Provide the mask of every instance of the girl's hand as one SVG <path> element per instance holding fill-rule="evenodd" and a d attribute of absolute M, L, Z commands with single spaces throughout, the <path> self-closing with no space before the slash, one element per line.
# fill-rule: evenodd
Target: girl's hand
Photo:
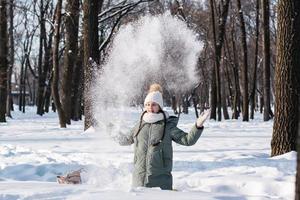
<path fill-rule="evenodd" d="M 208 109 L 201 113 L 196 122 L 197 129 L 198 128 L 204 127 L 203 126 L 204 123 L 210 115 L 210 109 Z"/>

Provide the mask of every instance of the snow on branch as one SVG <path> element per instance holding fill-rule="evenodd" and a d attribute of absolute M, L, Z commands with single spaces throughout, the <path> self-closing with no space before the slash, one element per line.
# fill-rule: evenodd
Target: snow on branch
<path fill-rule="evenodd" d="M 98 15 L 99 19 L 99 23 L 101 23 L 111 18 L 112 18 L 117 15 L 122 13 L 123 12 L 127 10 L 131 10 L 137 6 L 142 3 L 154 1 L 152 0 L 140 0 L 136 2 L 132 2 L 125 4 L 126 2 L 126 0 L 125 0 L 115 6 L 104 11 Z M 110 13 L 109 15 L 103 18 L 101 18 L 107 14 Z"/>

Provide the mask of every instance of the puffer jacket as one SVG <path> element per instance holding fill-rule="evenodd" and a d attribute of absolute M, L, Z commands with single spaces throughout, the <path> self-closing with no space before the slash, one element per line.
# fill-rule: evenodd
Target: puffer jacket
<path fill-rule="evenodd" d="M 146 187 L 160 187 L 161 189 L 172 190 L 172 173 L 171 175 L 173 160 L 173 154 L 172 141 L 182 145 L 189 146 L 195 144 L 201 135 L 203 128 L 197 128 L 195 124 L 189 133 L 186 133 L 177 127 L 178 121 L 178 117 L 172 116 L 166 119 L 166 127 L 164 120 L 153 123 L 147 123 L 144 121 L 140 122 L 131 130 L 131 134 L 120 142 L 121 145 L 130 145 L 134 143 L 134 161 L 133 184 L 132 182 L 133 187 L 143 186 Z M 166 129 L 163 137 L 164 128 Z"/>

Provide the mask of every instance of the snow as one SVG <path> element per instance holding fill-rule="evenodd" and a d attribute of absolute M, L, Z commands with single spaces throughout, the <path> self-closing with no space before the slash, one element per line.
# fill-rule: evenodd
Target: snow
<path fill-rule="evenodd" d="M 97 122 L 102 128 L 99 132 L 106 132 L 105 127 L 112 128 L 112 133 L 118 133 L 125 123 L 127 126 L 127 115 L 119 114 L 118 110 L 125 110 L 130 105 L 138 105 L 142 104 L 150 83 L 160 83 L 170 95 L 176 95 L 185 93 L 196 86 L 199 81 L 195 72 L 199 55 L 203 48 L 203 42 L 198 40 L 196 33 L 188 27 L 186 23 L 168 13 L 155 16 L 147 15 L 134 22 L 122 26 L 115 36 L 105 64 L 101 66 L 101 70 L 95 70 L 96 80 L 92 80 L 92 93 L 88 95 L 93 103 L 93 111 L 96 118 Z M 111 123 L 116 126 L 111 127 Z"/>
<path fill-rule="evenodd" d="M 270 158 L 270 145 L 273 121 L 263 122 L 261 115 L 256 114 L 256 119 L 249 122 L 243 122 L 239 120 L 231 120 L 219 122 L 211 121 L 205 124 L 205 130 L 197 143 L 190 147 L 181 146 L 174 143 L 174 157 L 173 180 L 175 191 L 162 191 L 157 188 L 131 188 L 131 176 L 133 168 L 133 146 L 119 146 L 109 135 L 92 128 L 83 133 L 83 121 L 72 122 L 72 125 L 65 129 L 59 128 L 57 113 L 49 113 L 42 117 L 35 114 L 36 108 L 30 107 L 25 114 L 17 111 L 12 112 L 14 119 L 8 119 L 8 123 L 0 124 L 0 199 L 12 200 L 21 199 L 128 199 L 139 199 L 148 200 L 169 198 L 174 200 L 213 199 L 223 200 L 232 199 L 293 199 L 296 168 L 296 152 L 292 152 L 276 157 Z M 82 168 L 83 185 L 61 185 L 56 182 L 56 176 L 64 174 Z M 132 126 L 138 118 L 141 109 L 135 108 L 126 108 L 118 111 L 128 117 L 128 127 Z M 180 115 L 179 127 L 184 130 L 189 131 L 195 120 L 195 116 L 191 109 L 190 115 Z"/>

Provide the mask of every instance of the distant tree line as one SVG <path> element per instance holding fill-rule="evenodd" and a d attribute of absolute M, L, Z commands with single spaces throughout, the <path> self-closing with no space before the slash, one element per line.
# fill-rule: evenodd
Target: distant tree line
<path fill-rule="evenodd" d="M 276 4 L 271 4 L 267 1 L 252 0 L 242 2 L 238 0 L 210 0 L 203 3 L 189 0 L 181 1 L 166 0 L 162 1 L 152 0 L 126 1 L 101 0 L 101 1 L 86 0 L 82 2 L 78 0 L 57 1 L 55 6 L 53 0 L 35 0 L 29 1 L 7 0 L 2 2 L 6 9 L 1 14 L 2 46 L 7 48 L 1 48 L 1 92 L 0 121 L 5 121 L 5 116 L 11 117 L 12 103 L 18 104 L 20 110 L 24 112 L 27 104 L 36 105 L 37 109 L 37 114 L 42 115 L 51 109 L 58 112 L 61 127 L 65 127 L 73 120 L 80 120 L 85 114 L 85 129 L 93 123 L 89 93 L 93 76 L 93 70 L 98 70 L 105 59 L 114 34 L 124 24 L 131 22 L 148 13 L 155 15 L 163 13 L 167 11 L 183 20 L 199 35 L 199 39 L 204 42 L 204 48 L 198 63 L 198 74 L 200 82 L 190 91 L 180 94 L 165 93 L 166 102 L 173 108 L 175 113 L 188 112 L 188 106 L 193 105 L 197 114 L 206 108 L 211 107 L 211 119 L 217 120 L 242 117 L 244 122 L 254 118 L 254 111 L 262 112 L 266 121 L 273 117 L 274 93 L 274 83 L 276 27 L 275 23 L 276 9 Z M 232 116 L 229 116 L 228 107 L 232 110 Z"/>
<path fill-rule="evenodd" d="M 0 44 L 1 48 L 0 53 L 0 122 L 5 122 L 7 117 L 13 117 L 10 112 L 14 109 L 13 104 L 17 104 L 20 111 L 25 112 L 27 105 L 35 105 L 37 109 L 36 114 L 43 115 L 51 109 L 59 114 L 60 127 L 65 127 L 73 121 L 81 120 L 85 114 L 85 127 L 88 128 L 92 122 L 89 97 L 87 98 L 93 74 L 93 70 L 97 70 L 105 58 L 114 33 L 127 21 L 142 14 L 147 7 L 151 6 L 151 0 L 127 1 L 120 1 L 88 0 L 84 1 L 74 0 L 57 1 L 49 0 L 33 0 L 29 1 L 13 0 L 5 0 L 1 2 L 0 25 Z"/>

